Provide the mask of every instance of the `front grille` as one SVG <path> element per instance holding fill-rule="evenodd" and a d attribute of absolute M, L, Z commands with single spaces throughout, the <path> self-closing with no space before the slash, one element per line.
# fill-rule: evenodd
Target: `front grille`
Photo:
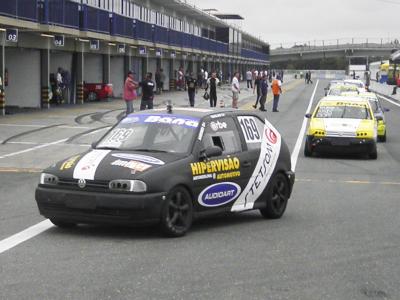
<path fill-rule="evenodd" d="M 63 188 L 75 190 L 92 191 L 109 191 L 109 181 L 91 180 L 86 180 L 86 184 L 85 188 L 80 188 L 78 185 L 78 179 L 63 178 L 59 178 L 58 182 L 58 186 Z"/>

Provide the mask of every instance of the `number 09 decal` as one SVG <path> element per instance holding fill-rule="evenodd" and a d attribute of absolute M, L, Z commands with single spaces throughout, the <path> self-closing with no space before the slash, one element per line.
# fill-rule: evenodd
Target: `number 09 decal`
<path fill-rule="evenodd" d="M 260 143 L 262 139 L 256 122 L 255 117 L 249 116 L 238 116 L 238 120 L 240 124 L 244 137 L 245 137 L 246 143 Z"/>

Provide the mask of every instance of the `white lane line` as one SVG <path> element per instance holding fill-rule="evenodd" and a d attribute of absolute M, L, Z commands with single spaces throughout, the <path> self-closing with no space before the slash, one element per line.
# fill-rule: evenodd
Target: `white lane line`
<path fill-rule="evenodd" d="M 400 107 L 400 104 L 393 101 L 394 100 L 389 99 L 384 96 L 380 95 L 378 95 L 379 97 L 393 104 L 394 105 L 395 105 L 399 107 Z"/>
<path fill-rule="evenodd" d="M 291 157 L 291 161 L 292 171 L 294 172 L 296 168 L 298 158 L 301 147 L 304 137 L 306 130 L 307 122 L 308 120 L 305 116 L 304 119 L 293 151 Z M 319 80 L 317 80 L 314 90 L 310 99 L 309 104 L 306 111 L 306 114 L 310 112 L 311 108 L 315 95 L 319 82 Z"/>
<path fill-rule="evenodd" d="M 22 154 L 33 151 L 50 146 L 63 143 L 64 142 L 68 140 L 69 139 L 61 139 L 63 140 L 54 141 L 56 142 L 47 143 L 30 148 L 23 150 L 7 154 L 0 156 L 0 159 L 4 159 L 4 158 L 16 156 L 20 154 Z"/>
<path fill-rule="evenodd" d="M 40 234 L 54 226 L 48 219 L 44 221 L 43 221 L 24 230 L 7 238 L 0 241 L 0 254 L 36 236 Z"/>
<path fill-rule="evenodd" d="M 7 144 L 28 145 L 47 145 L 47 143 L 28 142 L 7 142 Z M 90 144 L 72 144 L 66 143 L 63 145 L 74 146 L 80 146 L 84 147 L 91 146 Z M 2 142 L 3 141 L 0 141 L 0 145 Z"/>
<path fill-rule="evenodd" d="M 0 126 L 7 127 L 26 127 L 39 128 L 43 128 L 49 126 L 47 125 L 42 125 L 24 124 L 12 124 L 6 123 L 8 124 L 0 124 Z M 77 126 L 65 125 L 61 125 L 63 126 L 59 126 L 56 128 L 67 129 L 89 129 L 92 127 Z"/>

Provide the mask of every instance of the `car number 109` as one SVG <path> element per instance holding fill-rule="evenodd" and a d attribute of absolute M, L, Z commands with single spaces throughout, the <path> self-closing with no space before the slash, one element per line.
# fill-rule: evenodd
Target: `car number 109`
<path fill-rule="evenodd" d="M 239 116 L 238 119 L 240 125 L 244 136 L 246 141 L 246 143 L 257 143 L 261 142 L 261 137 L 254 117 L 246 116 Z"/>

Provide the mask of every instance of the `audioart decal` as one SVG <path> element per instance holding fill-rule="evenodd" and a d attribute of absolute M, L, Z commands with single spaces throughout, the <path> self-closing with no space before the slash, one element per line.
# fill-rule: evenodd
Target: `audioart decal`
<path fill-rule="evenodd" d="M 231 182 L 224 183 L 218 183 L 210 186 L 203 190 L 200 194 L 198 198 L 198 202 L 203 206 L 208 207 L 215 207 L 224 205 L 229 203 L 235 200 L 239 196 L 241 189 L 239 185 L 235 183 Z"/>

